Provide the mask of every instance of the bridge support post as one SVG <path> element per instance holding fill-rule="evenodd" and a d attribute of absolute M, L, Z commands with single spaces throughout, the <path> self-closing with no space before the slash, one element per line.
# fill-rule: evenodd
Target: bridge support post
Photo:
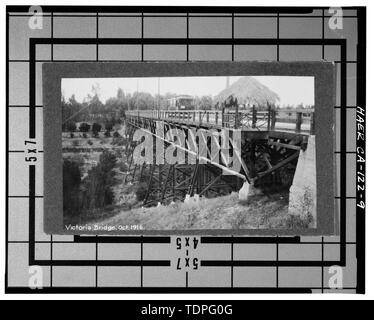
<path fill-rule="evenodd" d="M 133 160 L 133 155 L 131 155 L 131 158 L 130 163 L 128 168 L 128 172 L 130 172 Z M 125 178 L 125 183 L 127 183 L 129 174 L 127 174 Z"/>
<path fill-rule="evenodd" d="M 257 118 L 257 110 L 255 109 L 255 105 L 253 105 L 252 112 L 252 128 L 254 129 L 256 128 Z"/>
<path fill-rule="evenodd" d="M 195 186 L 198 176 L 199 169 L 199 165 L 200 164 L 196 163 L 194 169 L 190 185 L 188 192 L 189 195 L 192 196 L 193 196 L 195 188 Z"/>
<path fill-rule="evenodd" d="M 310 135 L 315 135 L 315 113 L 313 112 L 311 113 L 310 124 Z"/>
<path fill-rule="evenodd" d="M 247 161 L 249 165 L 248 169 L 246 170 L 245 171 L 247 177 L 249 181 L 244 181 L 243 185 L 239 191 L 239 202 L 246 203 L 247 203 L 249 197 L 254 195 L 261 194 L 261 190 L 258 189 L 254 187 L 254 181 L 256 177 L 257 173 L 256 172 L 256 141 L 255 139 L 251 139 L 247 141 L 247 146 L 249 146 L 249 156 Z"/>
<path fill-rule="evenodd" d="M 143 204 L 146 204 L 148 200 L 149 196 L 151 192 L 153 179 L 153 175 L 155 170 L 155 166 L 157 165 L 151 164 L 150 169 L 150 176 L 148 182 L 147 189 L 145 197 L 143 201 Z"/>
<path fill-rule="evenodd" d="M 138 166 L 139 165 L 135 164 L 134 169 L 132 175 L 132 183 L 134 183 L 135 179 L 136 173 Z"/>
<path fill-rule="evenodd" d="M 240 119 L 239 118 L 239 109 L 238 109 L 239 107 L 237 103 L 236 102 L 235 109 L 235 114 L 234 127 L 235 129 L 239 128 Z"/>
<path fill-rule="evenodd" d="M 273 110 L 271 112 L 271 130 L 274 130 L 275 129 L 276 119 L 276 112 L 277 111 Z"/>
<path fill-rule="evenodd" d="M 251 196 L 262 194 L 261 190 L 258 189 L 254 187 L 254 183 L 252 181 L 251 185 L 248 181 L 244 181 L 242 188 L 239 191 L 239 202 L 246 204 Z"/>
<path fill-rule="evenodd" d="M 297 165 L 292 185 L 290 189 L 289 198 L 289 206 L 288 210 L 290 215 L 297 218 L 304 227 L 316 227 L 317 218 L 316 211 L 316 198 L 317 194 L 316 187 L 316 159 L 315 140 L 315 136 L 309 136 L 307 149 L 304 151 L 301 150 L 299 156 Z"/>
<path fill-rule="evenodd" d="M 301 132 L 302 116 L 302 112 L 297 112 L 296 115 L 296 131 L 297 133 Z"/>

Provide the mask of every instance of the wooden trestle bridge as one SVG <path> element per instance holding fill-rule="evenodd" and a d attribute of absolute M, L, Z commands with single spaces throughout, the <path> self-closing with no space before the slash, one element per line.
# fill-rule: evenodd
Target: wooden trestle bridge
<path fill-rule="evenodd" d="M 291 185 L 300 150 L 307 148 L 308 136 L 315 134 L 314 109 L 260 111 L 254 109 L 242 111 L 191 110 L 187 111 L 155 110 L 127 111 L 125 115 L 125 135 L 127 143 L 125 149 L 129 170 L 124 182 L 137 183 L 142 190 L 142 197 L 145 207 L 178 200 L 183 201 L 187 195 L 195 195 L 213 197 L 227 194 L 240 189 L 245 181 L 260 187 L 272 186 L 278 184 L 285 186 Z M 208 157 L 201 161 L 201 157 L 188 144 L 181 144 L 167 138 L 167 134 L 159 136 L 160 131 L 155 128 L 160 125 L 165 134 L 170 129 L 184 130 L 186 138 L 190 129 L 220 132 L 224 129 L 228 130 L 231 136 L 235 130 L 241 134 L 240 171 L 229 170 L 225 161 L 216 162 L 210 161 L 208 149 Z M 143 130 L 157 139 L 161 139 L 166 147 L 172 144 L 176 147 L 182 149 L 196 158 L 196 164 L 168 164 L 144 163 L 140 165 L 134 162 L 134 149 L 139 142 L 133 141 L 133 135 L 137 129 Z M 203 144 L 210 148 L 212 137 L 208 135 L 206 140 L 197 139 L 197 143 Z M 233 144 L 229 144 L 229 151 L 231 155 L 237 151 Z"/>

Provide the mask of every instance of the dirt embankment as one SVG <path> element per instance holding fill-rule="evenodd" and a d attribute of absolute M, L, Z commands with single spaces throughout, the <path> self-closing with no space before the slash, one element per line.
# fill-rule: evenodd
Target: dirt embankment
<path fill-rule="evenodd" d="M 171 204 L 167 206 L 162 206 L 146 208 L 136 208 L 126 211 L 118 210 L 113 217 L 97 223 L 102 226 L 107 225 L 136 225 L 141 226 L 143 230 L 171 230 L 206 229 L 247 229 L 286 228 L 285 222 L 288 216 L 288 202 L 287 195 L 283 194 L 276 194 L 269 196 L 253 196 L 246 205 L 238 202 L 238 193 L 233 193 L 229 195 L 211 199 L 201 198 L 198 202 L 192 201 L 186 203 L 180 202 Z"/>

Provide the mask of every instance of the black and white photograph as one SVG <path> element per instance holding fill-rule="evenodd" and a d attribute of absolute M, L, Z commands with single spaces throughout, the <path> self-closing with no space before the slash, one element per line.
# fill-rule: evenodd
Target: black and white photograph
<path fill-rule="evenodd" d="M 68 231 L 184 230 L 297 229 L 316 228 L 317 212 L 314 89 L 314 77 L 290 76 L 247 76 L 108 78 L 62 78 L 61 85 L 64 227 Z"/>
<path fill-rule="evenodd" d="M 268 1 L 252 6 L 244 1 L 171 2 L 166 0 L 156 2 L 92 3 L 85 5 L 47 1 L 40 4 L 27 4 L 14 0 L 3 8 L 4 47 L 4 131 L 5 135 L 4 264 L 3 282 L 6 294 L 40 295 L 72 294 L 125 297 L 178 299 L 178 294 L 189 294 L 188 301 L 132 302 L 125 309 L 127 318 L 176 318 L 223 316 L 228 319 L 249 306 L 225 299 L 234 293 L 241 300 L 250 294 L 256 299 L 268 294 L 271 300 L 275 294 L 299 295 L 314 294 L 332 298 L 365 293 L 370 284 L 366 280 L 367 256 L 366 207 L 366 170 L 368 125 L 367 92 L 367 40 L 367 0 L 347 6 L 275 4 Z M 205 294 L 208 300 L 194 300 L 195 294 Z"/>

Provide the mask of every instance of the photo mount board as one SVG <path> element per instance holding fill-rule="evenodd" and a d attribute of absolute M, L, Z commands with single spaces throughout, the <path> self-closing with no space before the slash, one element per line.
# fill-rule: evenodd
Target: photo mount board
<path fill-rule="evenodd" d="M 337 18 L 327 7 L 179 7 L 83 6 L 42 6 L 44 23 L 42 34 L 37 30 L 30 32 L 28 24 L 30 6 L 7 6 L 7 81 L 6 104 L 7 150 L 5 288 L 6 293 L 197 293 L 365 293 L 365 182 L 357 179 L 365 176 L 365 164 L 366 150 L 366 86 L 366 7 L 342 7 L 342 30 L 330 30 L 329 20 Z M 195 253 L 200 262 L 199 270 L 175 270 L 175 262 L 184 255 L 174 251 L 176 240 L 185 238 L 178 236 L 60 236 L 48 235 L 43 232 L 43 136 L 40 65 L 46 61 L 68 60 L 81 61 L 82 56 L 73 44 L 90 47 L 89 61 L 111 61 L 117 57 L 100 55 L 100 49 L 106 42 L 114 48 L 129 43 L 139 45 L 138 52 L 120 60 L 146 61 L 155 60 L 202 60 L 217 59 L 210 45 L 195 53 L 199 44 L 224 45 L 229 48 L 219 53 L 219 59 L 238 61 L 243 58 L 242 52 L 249 53 L 248 60 L 267 59 L 285 61 L 292 55 L 294 60 L 335 61 L 338 72 L 337 83 L 335 160 L 338 179 L 335 197 L 337 211 L 340 217 L 340 236 L 268 236 L 197 236 L 201 250 Z M 110 13 L 125 21 L 129 15 L 141 22 L 134 28 L 138 38 L 119 39 L 114 27 L 103 35 L 102 21 L 111 21 Z M 183 22 L 174 28 L 162 30 L 158 39 L 150 39 L 147 30 L 160 30 L 155 17 L 165 21 L 165 10 L 172 18 Z M 43 271 L 43 289 L 36 290 L 29 287 L 30 266 L 40 266 Z M 38 157 L 37 162 L 25 162 L 26 148 L 24 140 L 36 142 Z M 340 268 L 344 276 L 341 288 L 332 288 L 329 283 L 330 269 Z M 102 261 L 102 254 L 122 252 L 128 246 L 133 248 L 126 257 L 116 255 L 113 261 Z M 265 22 L 265 27 L 248 33 L 247 23 L 253 19 Z M 181 43 L 180 49 L 167 56 L 161 56 L 160 52 L 168 51 Z M 166 39 L 169 30 L 178 32 L 177 39 Z M 262 57 L 254 58 L 249 48 L 258 49 Z M 227 30 L 214 38 L 210 31 Z M 121 271 L 106 276 L 105 269 Z M 274 255 L 270 258 L 264 248 L 271 248 Z M 211 28 L 204 28 L 200 21 L 207 22 Z M 221 25 L 222 20 L 231 20 L 229 24 Z M 60 44 L 71 45 L 67 51 Z M 94 39 L 92 33 L 95 29 L 99 31 Z M 147 50 L 154 45 L 158 45 L 156 50 Z M 287 45 L 293 46 L 292 50 L 286 50 Z M 86 28 L 88 19 L 92 27 Z M 87 251 L 94 253 L 87 258 Z M 128 260 L 135 256 L 138 261 Z M 131 274 L 131 279 L 122 275 Z M 263 44 L 272 45 L 264 49 Z"/>
<path fill-rule="evenodd" d="M 335 181 L 333 153 L 334 147 L 334 127 L 335 83 L 336 72 L 334 63 L 321 61 L 293 62 L 222 62 L 210 61 L 208 62 L 99 62 L 75 62 L 71 63 L 63 62 L 43 63 L 43 69 L 44 139 L 44 165 L 45 169 L 44 184 L 45 193 L 44 202 L 44 227 L 46 233 L 57 234 L 82 234 L 78 231 L 68 231 L 63 229 L 62 190 L 62 177 L 61 120 L 62 114 L 61 107 L 61 79 L 66 78 L 149 77 L 224 76 L 312 76 L 315 80 L 316 168 L 317 174 L 317 227 L 308 229 L 226 229 L 162 230 L 120 231 L 111 232 L 101 231 L 85 231 L 84 234 L 157 235 L 294 235 L 333 235 L 337 233 L 337 218 L 335 214 L 334 197 Z"/>

